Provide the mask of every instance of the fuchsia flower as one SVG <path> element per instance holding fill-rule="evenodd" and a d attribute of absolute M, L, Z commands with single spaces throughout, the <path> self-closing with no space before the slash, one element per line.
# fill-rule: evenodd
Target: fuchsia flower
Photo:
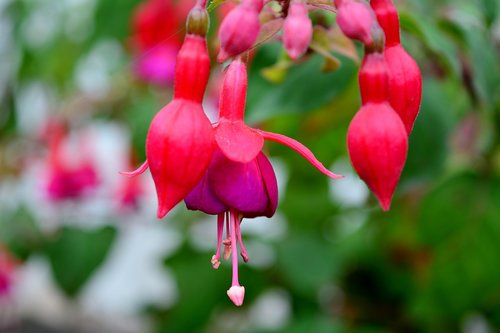
<path fill-rule="evenodd" d="M 280 142 L 296 150 L 322 172 L 333 179 L 339 177 L 328 170 L 319 162 L 309 150 L 300 143 L 288 137 L 251 128 L 244 123 L 244 117 L 247 83 L 247 73 L 245 64 L 237 58 L 227 69 L 224 77 L 220 102 L 220 120 L 214 126 L 216 140 L 218 148 L 215 153 L 204 177 L 185 199 L 186 206 L 193 210 L 200 210 L 208 214 L 218 215 L 217 237 L 218 241 L 216 254 L 212 258 L 213 267 L 218 268 L 220 264 L 220 253 L 224 223 L 226 219 L 226 231 L 225 250 L 226 260 L 233 249 L 233 277 L 232 286 L 228 291 L 228 295 L 235 305 L 240 306 L 243 301 L 245 289 L 238 282 L 238 259 L 235 253 L 238 243 L 244 262 L 249 260 L 241 238 L 240 225 L 243 217 L 250 218 L 260 216 L 272 217 L 277 209 L 278 191 L 276 178 L 273 168 L 266 156 L 261 152 L 265 138 Z"/>
<path fill-rule="evenodd" d="M 210 123 L 203 110 L 202 101 L 208 80 L 210 68 L 210 61 L 207 49 L 205 36 L 208 25 L 208 14 L 205 9 L 197 5 L 190 13 L 187 24 L 187 33 L 182 47 L 177 57 L 176 72 L 174 90 L 174 99 L 157 114 L 152 122 L 147 136 L 146 149 L 147 161 L 135 171 L 123 174 L 130 176 L 134 176 L 144 172 L 149 166 L 155 185 L 159 204 L 157 217 L 162 218 L 193 189 L 203 176 L 210 162 L 215 145 L 214 134 Z"/>
<path fill-rule="evenodd" d="M 146 145 L 147 161 L 135 171 L 124 175 L 134 176 L 144 172 L 149 166 L 155 185 L 159 201 L 158 218 L 164 217 L 183 198 L 189 209 L 201 210 L 209 214 L 218 215 L 217 231 L 218 237 L 218 249 L 212 259 L 213 268 L 219 267 L 224 221 L 226 225 L 225 258 L 228 259 L 232 248 L 233 282 L 227 294 L 236 306 L 242 305 L 245 290 L 238 282 L 238 258 L 236 254 L 238 242 L 244 261 L 249 260 L 241 239 L 240 224 L 243 217 L 272 216 L 276 211 L 278 195 L 276 177 L 269 161 L 261 151 L 265 139 L 276 141 L 293 148 L 321 172 L 334 179 L 340 177 L 327 169 L 315 157 L 312 152 L 299 142 L 282 135 L 251 128 L 244 123 L 244 116 L 247 86 L 247 73 L 245 64 L 238 59 L 233 61 L 225 73 L 220 96 L 220 120 L 212 126 L 203 112 L 201 104 L 208 80 L 210 62 L 208 56 L 205 37 L 208 23 L 208 14 L 200 1 L 190 13 L 187 24 L 187 34 L 177 58 L 174 91 L 174 99 L 155 116 L 149 130 Z M 241 10 L 254 11 L 256 16 L 262 8 L 262 1 L 247 0 L 240 5 Z"/>
<path fill-rule="evenodd" d="M 388 102 L 388 79 L 387 66 L 382 53 L 373 52 L 366 54 L 361 67 L 359 78 L 360 88 L 362 99 L 362 107 L 354 117 L 348 129 L 347 140 L 349 153 L 352 164 L 359 175 L 378 198 L 380 204 L 385 211 L 389 210 L 393 194 L 395 190 L 406 161 L 408 146 L 408 139 L 404 125 L 400 118 Z"/>
<path fill-rule="evenodd" d="M 372 30 L 378 26 L 376 20 L 375 16 L 371 8 L 366 2 L 357 0 L 335 0 L 335 4 L 337 8 L 337 13 L 336 20 L 339 27 L 346 36 L 352 39 L 358 40 L 369 46 L 373 43 L 372 34 Z"/>
<path fill-rule="evenodd" d="M 99 185 L 99 181 L 96 169 L 87 153 L 85 151 L 84 142 L 80 148 L 84 152 L 79 156 L 73 156 L 68 153 L 66 129 L 62 123 L 56 121 L 49 123 L 46 135 L 49 147 L 49 154 L 47 159 L 45 189 L 49 199 L 55 202 L 70 199 L 78 199 Z"/>
<path fill-rule="evenodd" d="M 284 22 L 283 31 L 283 42 L 288 55 L 293 59 L 299 59 L 307 50 L 311 41 L 313 33 L 313 27 L 308 15 L 308 11 L 305 3 L 300 0 L 295 0 L 291 2 L 287 17 Z"/>
<path fill-rule="evenodd" d="M 389 100 L 391 105 L 401 118 L 409 135 L 411 132 L 420 107 L 422 92 L 422 77 L 420 71 L 416 62 L 405 50 L 400 43 L 400 34 L 398 13 L 391 0 L 372 0 L 371 5 L 375 13 L 379 23 L 385 33 L 386 39 L 384 54 L 388 68 L 389 82 Z"/>
<path fill-rule="evenodd" d="M 220 50 L 217 58 L 218 62 L 225 62 L 228 58 L 236 56 L 250 49 L 257 39 L 260 29 L 259 13 L 260 13 L 264 5 L 264 0 L 242 0 L 241 4 L 235 8 L 226 16 L 221 25 L 219 30 Z"/>

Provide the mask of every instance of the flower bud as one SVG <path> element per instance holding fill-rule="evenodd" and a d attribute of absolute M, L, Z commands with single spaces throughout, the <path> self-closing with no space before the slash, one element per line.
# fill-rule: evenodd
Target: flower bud
<path fill-rule="evenodd" d="M 344 0 L 342 1 L 336 0 L 337 10 L 337 15 L 336 20 L 339 27 L 346 36 L 352 39 L 358 40 L 369 46 L 374 42 L 372 30 L 378 26 L 373 11 L 367 3 L 356 0 Z"/>
<path fill-rule="evenodd" d="M 349 154 L 353 167 L 376 196 L 382 208 L 386 211 L 390 209 L 391 201 L 406 160 L 408 147 L 408 140 L 405 128 L 401 120 L 388 103 L 371 103 L 362 107 L 352 120 L 348 129 L 347 140 Z"/>
<path fill-rule="evenodd" d="M 202 178 L 210 162 L 215 145 L 215 141 L 212 127 L 202 108 L 201 104 L 184 99 L 174 99 L 156 115 L 151 124 L 146 141 L 146 150 L 147 160 L 155 185 L 159 203 L 158 214 L 159 218 L 163 217 L 195 187 Z"/>
<path fill-rule="evenodd" d="M 183 45 L 177 56 L 177 61 L 176 65 L 174 89 L 174 98 L 190 100 L 198 103 L 202 102 L 205 91 L 208 81 L 210 70 L 210 61 L 207 49 L 206 41 L 205 37 L 192 34 L 188 34 L 185 38 Z"/>
<path fill-rule="evenodd" d="M 240 54 L 250 49 L 257 39 L 260 29 L 260 25 L 259 14 L 263 7 L 263 0 L 243 0 L 241 4 L 234 9 L 226 16 L 221 25 L 219 31 L 219 38 L 221 45 L 217 60 L 222 63 L 229 58 Z"/>
<path fill-rule="evenodd" d="M 384 210 L 389 210 L 392 198 L 406 161 L 408 146 L 408 138 L 403 122 L 387 101 L 387 82 L 388 78 L 387 69 L 383 55 L 379 53 L 369 53 L 365 56 L 359 76 L 362 99 L 362 107 L 352 120 L 348 129 L 347 140 L 349 155 L 353 166 L 361 178 L 375 194 Z"/>
<path fill-rule="evenodd" d="M 308 11 L 305 5 L 301 0 L 291 2 L 287 17 L 285 20 L 283 28 L 283 40 L 285 48 L 291 59 L 299 59 L 307 50 L 312 38 L 313 28 L 308 15 Z"/>

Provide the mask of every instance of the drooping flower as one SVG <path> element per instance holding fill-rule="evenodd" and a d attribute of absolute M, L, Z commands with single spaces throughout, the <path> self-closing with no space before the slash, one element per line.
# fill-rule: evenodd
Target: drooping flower
<path fill-rule="evenodd" d="M 305 4 L 302 0 L 293 0 L 290 5 L 287 16 L 284 22 L 283 29 L 283 42 L 288 55 L 293 59 L 299 59 L 307 50 L 311 41 L 313 33 L 313 29 L 311 21 L 308 15 L 308 10 Z"/>
<path fill-rule="evenodd" d="M 347 140 L 349 155 L 353 166 L 359 175 L 367 184 L 377 197 L 380 204 L 385 211 L 389 210 L 393 194 L 396 188 L 406 160 L 408 147 L 408 140 L 403 122 L 388 102 L 388 81 L 387 66 L 382 53 L 374 52 L 366 54 L 360 70 L 359 79 L 362 102 L 362 106 L 351 122 L 348 129 Z"/>
<path fill-rule="evenodd" d="M 264 5 L 264 0 L 244 0 L 226 16 L 221 25 L 219 31 L 220 49 L 217 60 L 220 62 L 225 62 L 228 58 L 236 56 L 250 49 L 257 39 L 260 29 L 259 13 L 260 13 Z"/>
<path fill-rule="evenodd" d="M 389 81 L 389 100 L 391 105 L 401 118 L 409 135 L 411 132 L 420 107 L 422 92 L 422 77 L 418 66 L 414 59 L 407 53 L 400 43 L 400 31 L 398 14 L 391 0 L 371 0 L 371 5 L 376 15 L 377 19 L 385 34 L 386 40 L 384 54 L 388 69 Z"/>
<path fill-rule="evenodd" d="M 240 227 L 243 218 L 251 218 L 259 216 L 273 217 L 277 207 L 278 193 L 276 177 L 271 164 L 265 155 L 261 151 L 265 137 L 280 142 L 291 147 L 300 153 L 322 172 L 333 178 L 339 177 L 328 170 L 320 163 L 308 149 L 298 142 L 282 135 L 261 131 L 248 127 L 244 122 L 244 117 L 247 81 L 246 65 L 239 58 L 231 63 L 225 73 L 220 100 L 220 120 L 215 125 L 215 136 L 218 148 L 215 152 L 205 175 L 191 193 L 184 199 L 188 209 L 197 210 L 218 216 L 217 231 L 217 249 L 212 259 L 212 265 L 216 269 L 220 266 L 221 246 L 225 245 L 224 256 L 227 260 L 232 252 L 233 276 L 232 285 L 227 294 L 236 306 L 240 306 L 243 302 L 245 288 L 239 284 L 237 248 L 239 246 L 243 260 L 248 262 L 248 255 L 244 247 L 241 236 Z M 224 223 L 226 227 L 226 239 L 223 240 Z"/>
<path fill-rule="evenodd" d="M 135 11 L 132 20 L 132 27 L 133 35 L 131 39 L 132 46 L 136 55 L 136 60 L 134 64 L 134 72 L 141 80 L 155 84 L 162 85 L 171 85 L 174 79 L 176 55 L 180 48 L 182 43 L 181 34 L 179 34 L 184 18 L 193 4 L 193 0 L 180 1 L 166 0 L 147 0 L 139 5 Z"/>
<path fill-rule="evenodd" d="M 174 92 L 174 99 L 157 114 L 151 123 L 146 142 L 146 149 L 147 161 L 135 171 L 123 174 L 130 176 L 134 176 L 144 172 L 149 166 L 154 181 L 158 198 L 158 217 L 162 218 L 193 189 L 203 176 L 210 162 L 215 145 L 213 131 L 211 124 L 203 111 L 202 102 L 209 76 L 210 64 L 205 37 L 208 26 L 208 13 L 204 7 L 197 5 L 191 11 L 187 21 L 187 34 L 177 58 Z"/>

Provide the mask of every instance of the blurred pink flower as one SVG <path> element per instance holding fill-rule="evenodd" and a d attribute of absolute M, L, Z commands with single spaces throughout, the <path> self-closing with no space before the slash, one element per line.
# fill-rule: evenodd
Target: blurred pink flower
<path fill-rule="evenodd" d="M 45 135 L 49 147 L 49 151 L 46 162 L 46 178 L 44 184 L 44 188 L 49 199 L 53 201 L 60 201 L 68 199 L 76 199 L 82 197 L 87 191 L 92 189 L 99 185 L 99 181 L 96 169 L 86 151 L 85 142 L 78 142 L 77 149 L 79 155 L 71 154 L 68 148 L 68 143 L 67 130 L 64 124 L 56 120 L 51 122 L 47 127 Z"/>
<path fill-rule="evenodd" d="M 132 25 L 133 35 L 131 39 L 132 46 L 136 57 L 135 64 L 133 69 L 136 76 L 142 80 L 154 84 L 165 86 L 172 85 L 174 77 L 176 55 L 180 48 L 182 42 L 183 32 L 183 24 L 188 13 L 195 0 L 172 1 L 174 0 L 147 0 L 140 4 L 135 11 L 132 18 Z"/>

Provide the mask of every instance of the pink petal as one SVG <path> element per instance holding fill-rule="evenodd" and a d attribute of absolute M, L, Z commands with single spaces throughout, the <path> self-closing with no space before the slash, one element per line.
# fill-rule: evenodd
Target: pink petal
<path fill-rule="evenodd" d="M 220 149 L 227 158 L 233 161 L 243 163 L 247 163 L 255 159 L 263 147 L 264 141 L 263 137 L 254 130 L 247 126 L 241 121 L 237 121 L 233 122 L 229 121 L 221 121 L 215 130 L 215 139 Z"/>
<path fill-rule="evenodd" d="M 262 177 L 269 201 L 265 216 L 269 217 L 273 216 L 277 208 L 278 200 L 278 189 L 276 177 L 272 165 L 266 156 L 261 152 L 257 157 L 257 161 Z"/>
<path fill-rule="evenodd" d="M 145 172 L 148 168 L 148 163 L 146 160 L 144 163 L 135 170 L 130 172 L 119 172 L 121 175 L 129 177 L 134 177 L 139 175 Z"/>
<path fill-rule="evenodd" d="M 209 184 L 217 198 L 227 206 L 240 212 L 246 216 L 252 216 L 252 217 L 265 215 L 269 205 L 269 201 L 259 166 L 255 159 L 248 163 L 235 162 L 228 159 L 219 151 L 214 152 L 212 161 L 208 172 Z"/>
<path fill-rule="evenodd" d="M 283 135 L 275 133 L 259 130 L 255 130 L 259 133 L 266 139 L 280 143 L 287 146 L 291 148 L 300 154 L 310 163 L 321 172 L 332 179 L 336 179 L 343 178 L 343 176 L 335 174 L 326 168 L 314 155 L 308 148 L 299 142 L 293 139 Z"/>

